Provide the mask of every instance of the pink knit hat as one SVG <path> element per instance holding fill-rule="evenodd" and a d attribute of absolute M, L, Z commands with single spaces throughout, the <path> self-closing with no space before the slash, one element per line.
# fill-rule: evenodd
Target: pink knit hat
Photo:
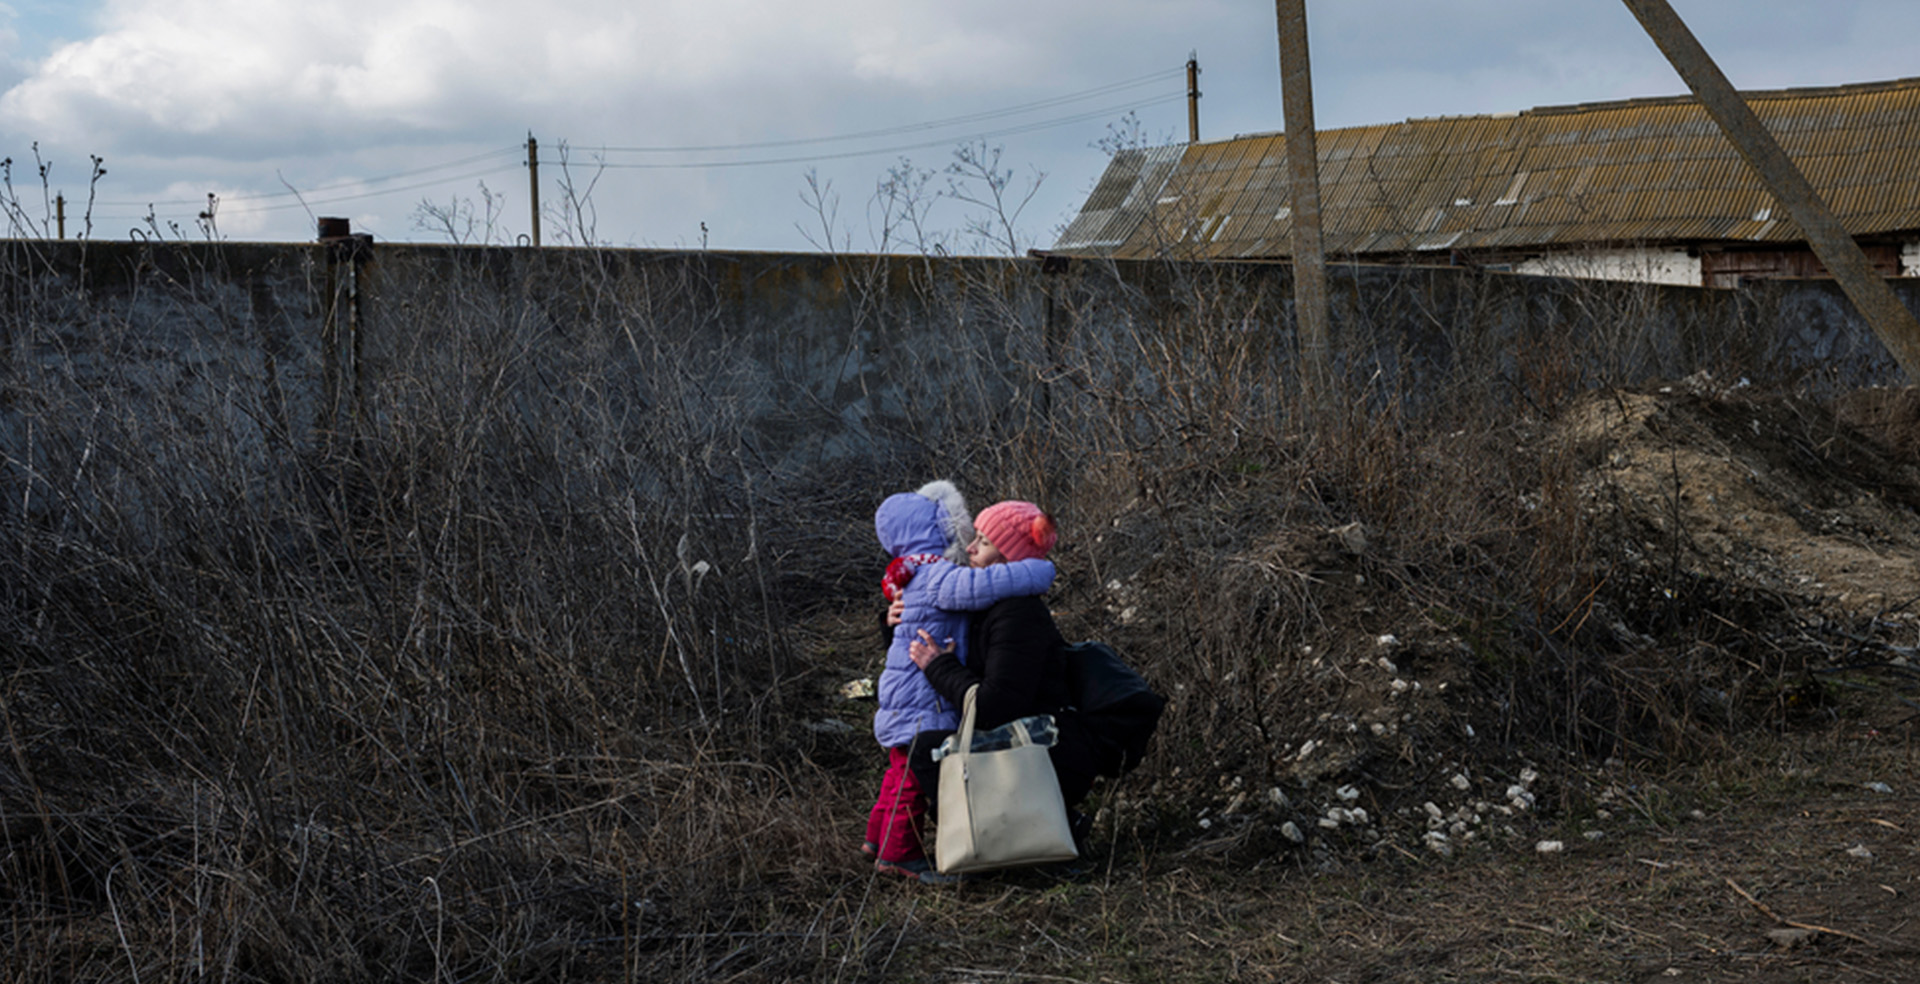
<path fill-rule="evenodd" d="M 1015 561 L 1045 557 L 1056 543 L 1057 533 L 1054 521 L 1033 503 L 1009 499 L 989 506 L 975 518 L 974 525 L 1008 561 Z"/>

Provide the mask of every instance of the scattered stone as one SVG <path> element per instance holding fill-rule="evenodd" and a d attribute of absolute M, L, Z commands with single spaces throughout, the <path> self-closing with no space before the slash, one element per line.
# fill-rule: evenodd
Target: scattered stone
<path fill-rule="evenodd" d="M 1290 821 L 1282 822 L 1280 829 L 1281 834 L 1290 841 L 1297 844 L 1305 842 L 1305 837 L 1294 822 Z"/>
<path fill-rule="evenodd" d="M 1585 832 L 1583 836 L 1590 841 L 1597 841 L 1602 839 L 1606 836 L 1604 831 L 1595 830 Z"/>
<path fill-rule="evenodd" d="M 1563 842 L 1556 840 L 1543 840 L 1536 843 L 1535 848 L 1536 852 L 1542 854 L 1555 854 L 1564 852 L 1565 846 Z"/>
<path fill-rule="evenodd" d="M 1445 815 L 1443 810 L 1435 803 L 1428 801 L 1422 807 L 1432 819 L 1442 819 Z"/>
<path fill-rule="evenodd" d="M 1765 934 L 1769 940 L 1782 949 L 1792 949 L 1811 941 L 1817 935 L 1814 931 L 1797 928 L 1783 927 L 1770 930 Z"/>
<path fill-rule="evenodd" d="M 1700 809 L 1695 809 L 1690 811 L 1687 815 L 1690 819 L 1697 821 L 1703 821 L 1707 819 L 1706 813 Z"/>
<path fill-rule="evenodd" d="M 1880 794 L 1890 794 L 1894 791 L 1891 786 L 1884 782 L 1875 781 L 1864 784 L 1864 788 L 1870 791 Z"/>
<path fill-rule="evenodd" d="M 1455 788 L 1461 791 L 1468 791 L 1471 787 L 1471 782 L 1465 774 L 1456 773 L 1450 780 L 1451 785 Z"/>
<path fill-rule="evenodd" d="M 1289 799 L 1280 787 L 1276 786 L 1270 788 L 1267 795 L 1268 801 L 1275 807 L 1281 809 L 1286 809 L 1291 805 Z"/>
<path fill-rule="evenodd" d="M 1846 850 L 1846 853 L 1853 857 L 1865 860 L 1872 860 L 1874 857 L 1874 853 L 1863 845 L 1856 845 Z"/>
<path fill-rule="evenodd" d="M 1359 790 L 1351 784 L 1342 786 L 1335 791 L 1335 795 L 1344 802 L 1350 803 L 1357 801 L 1361 794 Z"/>
<path fill-rule="evenodd" d="M 1368 536 L 1366 528 L 1362 523 L 1354 522 L 1328 530 L 1347 553 L 1354 555 L 1364 554 L 1368 546 Z"/>
<path fill-rule="evenodd" d="M 1399 645 L 1398 637 L 1392 634 L 1383 634 L 1376 639 L 1376 645 L 1383 648 L 1389 648 Z M 1383 665 L 1392 666 L 1389 662 L 1383 658 L 1381 661 Z"/>

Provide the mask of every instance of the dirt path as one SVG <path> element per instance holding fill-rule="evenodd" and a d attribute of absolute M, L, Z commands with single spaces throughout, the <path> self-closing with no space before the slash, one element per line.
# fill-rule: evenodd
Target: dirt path
<path fill-rule="evenodd" d="M 1313 866 L 1286 855 L 1211 851 L 1204 840 L 1167 852 L 1122 845 L 1076 876 L 1016 873 L 941 892 L 881 883 L 872 916 L 903 921 L 898 945 L 876 979 L 940 981 L 1140 981 L 1413 982 L 1526 980 L 1596 982 L 1900 982 L 1920 980 L 1920 788 L 1912 743 L 1846 726 L 1798 736 L 1759 738 L 1740 751 L 1740 761 L 1657 779 L 1617 774 L 1617 811 L 1572 820 L 1450 859 L 1403 850 L 1372 861 Z M 1561 839 L 1564 851 L 1543 855 L 1534 846 L 1541 839 Z"/>

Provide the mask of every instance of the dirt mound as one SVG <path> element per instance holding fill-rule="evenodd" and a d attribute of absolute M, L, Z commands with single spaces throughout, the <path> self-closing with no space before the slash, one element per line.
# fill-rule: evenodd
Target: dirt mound
<path fill-rule="evenodd" d="M 1441 854 L 1530 841 L 1588 806 L 1619 796 L 1618 768 L 1673 768 L 1755 726 L 1788 728 L 1830 721 L 1843 672 L 1878 663 L 1882 692 L 1906 691 L 1904 647 L 1920 620 L 1920 425 L 1920 401 L 1908 390 L 1861 391 L 1835 403 L 1715 384 L 1704 376 L 1670 384 L 1584 395 L 1549 422 L 1415 437 L 1396 449 L 1392 472 L 1410 492 L 1386 522 L 1352 522 L 1367 507 L 1338 470 L 1317 464 L 1312 483 L 1246 466 L 1158 509 L 1125 510 L 1097 540 L 1124 540 L 1127 549 L 1096 552 L 1106 626 L 1084 608 L 1071 623 L 1150 657 L 1175 701 L 1159 757 L 1134 789 L 1117 792 L 1107 805 L 1151 815 L 1130 829 L 1168 839 L 1170 847 L 1249 862 L 1295 850 L 1325 866 L 1340 857 Z M 1875 712 L 1889 722 L 1906 712 L 1887 701 Z"/>
<path fill-rule="evenodd" d="M 1912 451 L 1920 446 L 1919 403 L 1909 390 L 1870 390 L 1851 394 L 1834 408 L 1795 397 L 1759 397 L 1715 388 L 1709 379 L 1695 378 L 1686 383 L 1592 396 L 1569 410 L 1558 431 L 1574 452 L 1592 461 L 1581 478 L 1581 490 L 1598 513 L 1610 514 L 1628 555 L 1714 581 L 1778 593 L 1855 616 L 1905 613 L 1920 596 L 1920 476 Z"/>

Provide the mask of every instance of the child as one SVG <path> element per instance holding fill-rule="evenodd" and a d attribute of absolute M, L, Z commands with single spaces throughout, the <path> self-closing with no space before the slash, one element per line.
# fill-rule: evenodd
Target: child
<path fill-rule="evenodd" d="M 916 492 L 889 496 L 875 512 L 876 534 L 892 559 L 881 584 L 888 601 L 902 600 L 901 621 L 894 627 L 884 669 L 879 677 L 874 732 L 889 758 L 880 793 L 870 815 L 863 852 L 874 857 L 876 870 L 918 879 L 931 870 L 919 835 L 926 804 L 907 762 L 907 750 L 917 732 L 957 728 L 959 710 L 936 694 L 909 656 L 909 644 L 922 629 L 938 640 L 954 639 L 961 662 L 966 661 L 965 615 L 933 606 L 926 577 L 916 583 L 915 573 L 925 566 L 942 565 L 940 580 L 965 579 L 964 590 L 958 593 L 980 610 L 1003 598 L 1043 594 L 1051 586 L 1055 567 L 1045 559 L 999 564 L 984 568 L 958 567 L 973 529 L 962 496 L 950 482 L 934 481 Z"/>

